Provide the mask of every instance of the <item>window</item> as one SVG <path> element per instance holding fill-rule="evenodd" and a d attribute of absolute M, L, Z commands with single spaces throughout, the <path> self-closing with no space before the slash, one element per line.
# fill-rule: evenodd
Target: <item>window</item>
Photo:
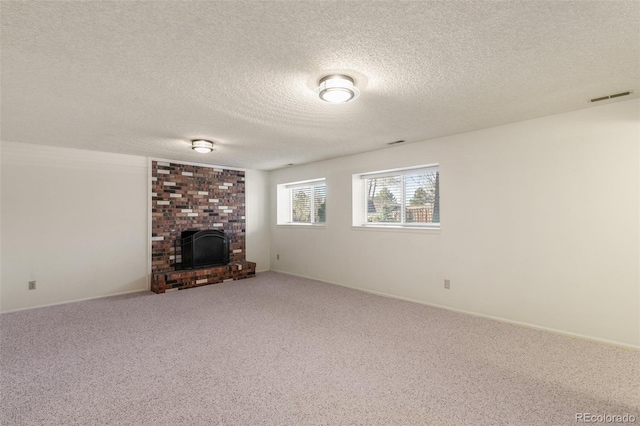
<path fill-rule="evenodd" d="M 324 225 L 326 220 L 326 183 L 324 179 L 309 181 L 278 185 L 278 224 L 301 224 Z"/>
<path fill-rule="evenodd" d="M 359 175 L 363 189 L 364 201 L 363 211 L 360 212 L 359 225 L 364 226 L 368 225 L 387 226 L 425 227 L 438 228 L 440 224 L 439 179 L 439 169 L 438 165 Z M 354 217 L 354 226 L 358 222 Z"/>

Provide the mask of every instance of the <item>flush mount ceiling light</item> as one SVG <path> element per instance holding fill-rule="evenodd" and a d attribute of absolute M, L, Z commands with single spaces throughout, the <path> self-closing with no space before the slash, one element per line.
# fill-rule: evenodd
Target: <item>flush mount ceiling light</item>
<path fill-rule="evenodd" d="M 213 142 L 206 140 L 192 140 L 191 143 L 191 148 L 195 151 L 199 153 L 209 153 L 213 151 Z"/>
<path fill-rule="evenodd" d="M 360 92 L 355 86 L 352 78 L 344 75 L 329 75 L 320 79 L 319 86 L 316 90 L 316 92 L 322 100 L 332 103 L 344 103 L 356 98 L 359 96 Z"/>

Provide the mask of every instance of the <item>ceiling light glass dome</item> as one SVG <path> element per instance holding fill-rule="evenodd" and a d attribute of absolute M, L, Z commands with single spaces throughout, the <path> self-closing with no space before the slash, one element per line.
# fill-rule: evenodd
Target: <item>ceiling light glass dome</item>
<path fill-rule="evenodd" d="M 356 98 L 359 96 L 360 92 L 355 86 L 352 78 L 344 75 L 328 75 L 319 80 L 319 86 L 316 92 L 322 100 L 332 103 L 344 103 Z"/>
<path fill-rule="evenodd" d="M 213 142 L 206 140 L 193 140 L 191 143 L 191 148 L 195 151 L 199 153 L 209 153 L 213 151 Z"/>

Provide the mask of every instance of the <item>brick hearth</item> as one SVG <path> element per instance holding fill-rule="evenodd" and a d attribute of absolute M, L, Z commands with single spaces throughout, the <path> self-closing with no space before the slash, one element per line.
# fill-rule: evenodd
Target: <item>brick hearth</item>
<path fill-rule="evenodd" d="M 224 266 L 220 266 L 191 270 L 179 270 L 155 273 L 153 275 L 151 290 L 157 293 L 164 293 L 167 291 L 180 290 L 189 288 L 254 277 L 256 264 L 254 262 L 238 261 Z"/>

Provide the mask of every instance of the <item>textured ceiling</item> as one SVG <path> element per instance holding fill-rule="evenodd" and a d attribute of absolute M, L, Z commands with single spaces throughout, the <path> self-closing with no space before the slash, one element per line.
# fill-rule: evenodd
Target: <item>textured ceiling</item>
<path fill-rule="evenodd" d="M 637 98 L 640 88 L 640 1 L 518 1 L 306 2 L 76 1 L 0 1 L 1 24 L 1 140 L 60 146 L 266 170 L 383 148 L 388 142 L 403 139 L 409 143 L 599 105 L 587 103 L 587 99 L 633 89 Z M 352 76 L 362 93 L 353 103 L 333 105 L 322 102 L 313 92 L 320 77 L 336 71 Z M 188 149 L 189 139 L 202 138 L 217 140 L 217 151 L 202 156 Z"/>

